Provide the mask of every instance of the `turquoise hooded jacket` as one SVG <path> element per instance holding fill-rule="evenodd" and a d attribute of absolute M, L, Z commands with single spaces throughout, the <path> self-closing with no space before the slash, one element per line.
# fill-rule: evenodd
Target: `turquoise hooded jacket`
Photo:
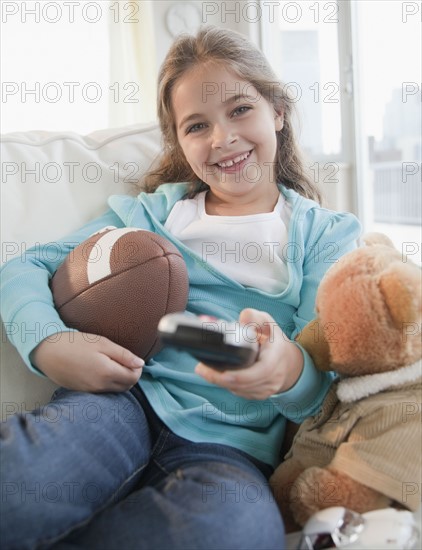
<path fill-rule="evenodd" d="M 261 290 L 244 286 L 220 272 L 166 231 L 164 224 L 175 202 L 187 195 L 187 183 L 163 184 L 152 195 L 142 192 L 136 197 L 114 195 L 109 198 L 109 210 L 74 233 L 56 242 L 30 248 L 21 258 L 12 259 L 3 266 L 1 274 L 1 312 L 7 335 L 31 370 L 42 375 L 31 363 L 30 354 L 39 342 L 48 336 L 72 330 L 63 323 L 54 307 L 48 281 L 70 252 L 93 233 L 107 226 L 141 228 L 155 232 L 171 240 L 181 252 L 187 265 L 190 283 L 187 312 L 210 315 L 230 321 L 237 320 L 241 310 L 248 307 L 267 311 L 292 340 L 315 315 L 314 309 L 316 290 L 323 275 L 338 258 L 354 248 L 360 232 L 360 224 L 353 214 L 333 212 L 281 185 L 279 187 L 291 209 L 285 258 L 288 268 L 289 280 L 287 288 L 279 294 L 269 294 Z M 251 401 L 234 395 L 225 389 L 209 383 L 193 372 L 198 361 L 187 353 L 171 348 L 165 348 L 145 365 L 139 384 L 157 414 L 170 429 L 180 436 L 195 442 L 212 442 L 235 447 L 272 466 L 278 464 L 280 447 L 283 440 L 286 418 L 298 423 L 318 411 L 333 379 L 332 373 L 317 372 L 309 355 L 301 348 L 304 358 L 304 368 L 300 377 L 293 387 L 264 401 Z"/>

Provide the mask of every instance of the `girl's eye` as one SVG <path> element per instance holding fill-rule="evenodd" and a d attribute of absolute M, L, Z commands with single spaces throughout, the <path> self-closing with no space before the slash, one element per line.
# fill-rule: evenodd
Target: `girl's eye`
<path fill-rule="evenodd" d="M 187 128 L 186 133 L 186 135 L 192 133 L 196 133 L 205 128 L 207 124 L 203 123 L 197 123 Z M 252 109 L 252 107 L 248 106 L 240 106 L 238 107 L 232 111 L 232 116 L 238 116 Z"/>
<path fill-rule="evenodd" d="M 236 116 L 240 114 L 242 114 L 252 109 L 252 107 L 248 106 L 240 106 L 233 111 L 233 115 Z"/>
<path fill-rule="evenodd" d="M 206 126 L 202 123 L 198 123 L 191 126 L 186 130 L 186 134 L 193 133 L 191 132 L 196 132 L 202 129 L 202 128 Z"/>

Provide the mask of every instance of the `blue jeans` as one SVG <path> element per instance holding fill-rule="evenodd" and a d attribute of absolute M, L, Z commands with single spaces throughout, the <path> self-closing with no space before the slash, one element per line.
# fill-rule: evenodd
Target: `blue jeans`
<path fill-rule="evenodd" d="M 14 415 L 1 425 L 1 548 L 17 550 L 40 548 L 121 550 L 142 549 L 281 549 L 284 545 L 283 523 L 267 482 L 272 469 L 242 452 L 225 445 L 194 443 L 172 434 L 153 411 L 137 385 L 132 391 L 122 393 L 92 394 L 58 389 L 49 404 L 30 413 Z"/>

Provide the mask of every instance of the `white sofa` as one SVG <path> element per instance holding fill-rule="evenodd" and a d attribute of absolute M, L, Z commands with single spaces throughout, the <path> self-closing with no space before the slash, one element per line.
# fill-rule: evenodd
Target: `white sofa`
<path fill-rule="evenodd" d="M 63 236 L 76 229 L 105 210 L 107 198 L 112 194 L 126 193 L 137 194 L 136 183 L 160 151 L 161 136 L 157 123 L 96 131 L 84 137 L 72 132 L 54 132 L 36 131 L 20 132 L 3 135 L 1 141 L 1 166 L 2 176 L 1 199 L 1 217 L 2 263 L 11 258 L 22 254 L 25 250 L 36 243 L 48 243 Z M 2 323 L 0 374 L 0 392 L 2 419 L 19 410 L 29 410 L 47 401 L 55 387 L 50 381 L 29 371 L 14 348 L 7 339 L 7 331 Z"/>
<path fill-rule="evenodd" d="M 157 123 L 102 130 L 83 136 L 70 132 L 29 131 L 5 135 L 1 137 L 1 164 L 2 176 L 1 199 L 1 217 L 2 263 L 14 256 L 18 256 L 35 243 L 47 243 L 67 234 L 105 210 L 107 198 L 112 194 L 137 194 L 136 182 L 140 176 L 151 164 L 161 149 L 160 132 Z M 54 384 L 45 378 L 32 373 L 28 370 L 14 347 L 8 342 L 6 332 L 2 325 L 0 365 L 0 397 L 3 420 L 15 412 L 31 410 L 40 404 L 47 402 L 55 388 Z M 294 532 L 286 540 L 287 548 L 295 548 L 300 534 Z M 420 529 L 421 523 L 421 510 L 415 515 Z"/>

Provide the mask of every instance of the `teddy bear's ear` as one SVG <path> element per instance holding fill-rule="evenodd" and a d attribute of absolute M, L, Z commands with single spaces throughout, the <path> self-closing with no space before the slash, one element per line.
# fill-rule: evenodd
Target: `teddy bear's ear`
<path fill-rule="evenodd" d="M 421 316 L 421 305 L 422 301 L 421 292 L 421 280 L 422 274 L 419 268 L 412 265 L 395 263 L 385 272 L 381 276 L 379 282 L 379 287 L 389 310 L 393 321 L 396 327 L 401 329 L 405 323 L 409 323 L 420 322 Z"/>
<path fill-rule="evenodd" d="M 324 336 L 324 332 L 318 319 L 316 319 L 308 323 L 297 336 L 295 340 L 307 351 L 312 358 L 316 367 L 320 370 L 324 371 L 326 370 L 330 370 L 330 357 L 328 344 Z"/>
<path fill-rule="evenodd" d="M 394 249 L 395 248 L 393 243 L 388 236 L 382 233 L 375 232 L 371 232 L 363 235 L 361 239 L 366 246 L 383 245 L 390 247 Z"/>

